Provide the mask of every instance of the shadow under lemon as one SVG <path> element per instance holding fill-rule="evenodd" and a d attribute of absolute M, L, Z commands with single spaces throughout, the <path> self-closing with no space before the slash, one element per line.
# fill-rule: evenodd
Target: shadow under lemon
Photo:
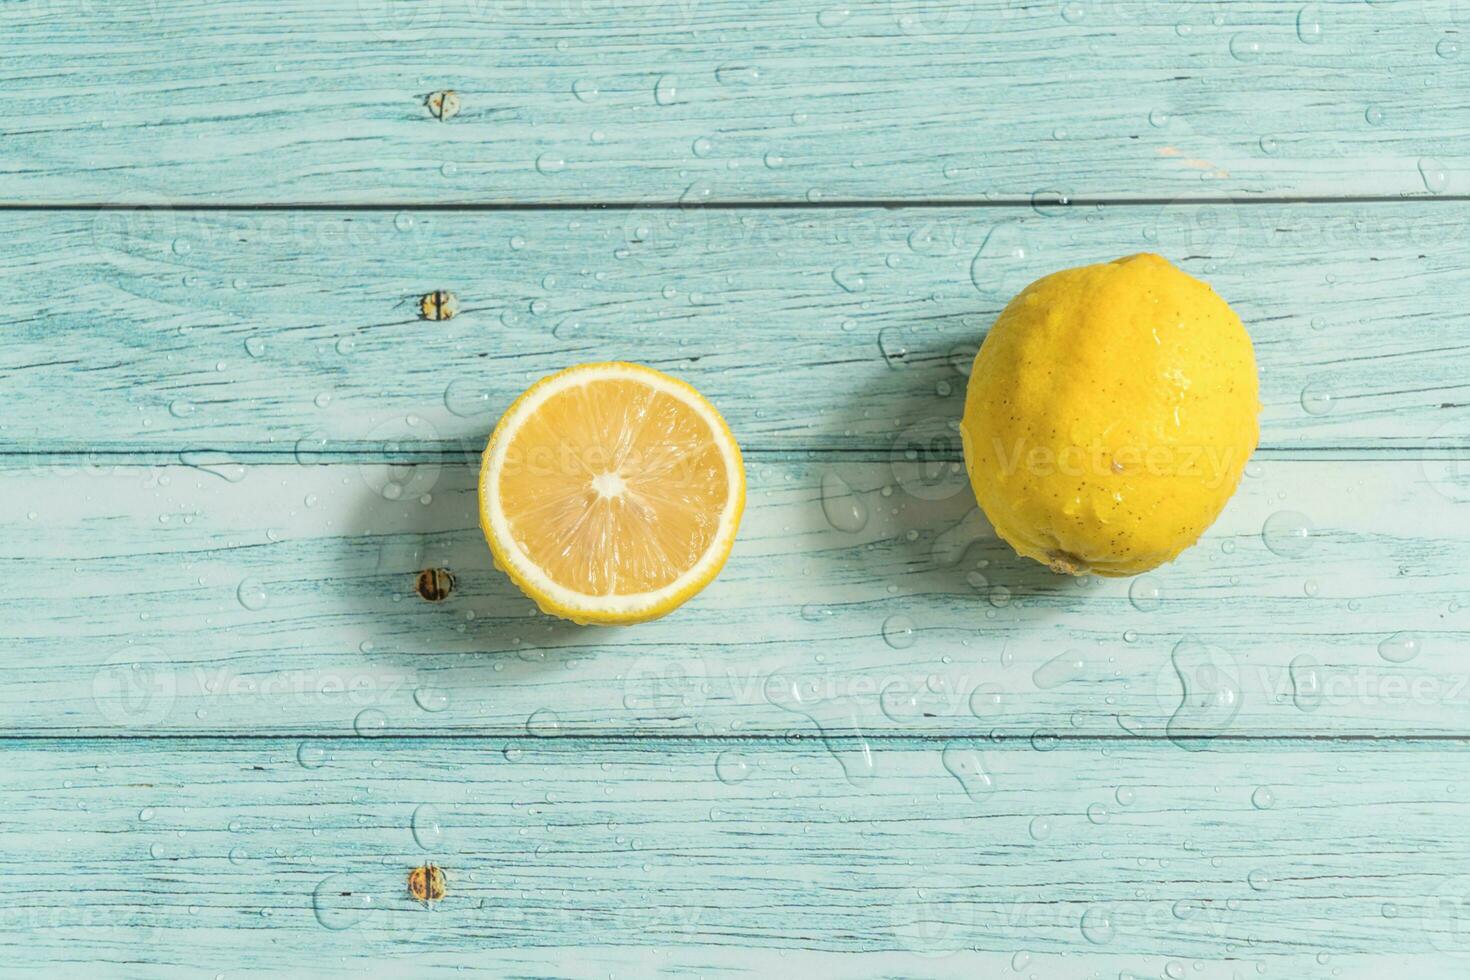
<path fill-rule="evenodd" d="M 924 572 L 927 586 L 966 596 L 974 595 L 997 610 L 1038 597 L 1048 601 L 1079 592 L 1075 578 L 1051 572 L 1046 566 L 1020 556 L 998 537 L 976 503 L 965 467 L 959 427 L 971 365 L 995 313 L 947 316 L 883 329 L 875 355 L 883 371 L 865 373 L 862 384 L 856 386 L 846 417 L 862 417 L 866 405 L 892 406 L 894 417 L 873 421 L 870 450 L 855 453 L 882 459 L 884 484 L 901 503 L 895 545 L 902 552 L 906 569 Z M 823 497 L 823 508 L 841 524 L 846 511 L 826 491 L 842 492 L 828 481 Z"/>
<path fill-rule="evenodd" d="M 386 692 L 381 705 L 388 729 L 432 724 L 441 712 L 447 721 L 474 719 L 475 727 L 541 726 L 531 734 L 556 735 L 561 723 L 554 710 L 556 683 L 552 674 L 590 656 L 605 631 L 585 628 L 544 614 L 494 565 L 478 522 L 478 454 L 470 451 L 446 458 L 355 465 L 342 490 L 356 495 L 351 521 L 339 537 L 338 583 L 346 618 L 360 627 L 360 644 L 350 654 L 379 671 L 391 664 L 405 691 Z M 521 707 L 534 700 L 537 686 L 546 687 L 546 712 L 533 721 Z M 499 688 L 517 685 L 516 705 L 507 716 Z"/>

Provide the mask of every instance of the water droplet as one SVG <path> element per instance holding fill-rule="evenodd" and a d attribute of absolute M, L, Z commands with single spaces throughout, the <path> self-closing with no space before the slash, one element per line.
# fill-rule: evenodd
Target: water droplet
<path fill-rule="evenodd" d="M 1080 2 L 1068 2 L 1063 4 L 1061 8 L 1061 15 L 1064 20 L 1070 23 L 1076 23 L 1080 22 L 1085 18 L 1086 12 L 1085 6 Z"/>
<path fill-rule="evenodd" d="M 1275 798 L 1271 788 L 1264 786 L 1258 786 L 1253 792 L 1251 796 L 1251 803 L 1257 809 L 1264 810 L 1272 808 L 1275 803 Z"/>
<path fill-rule="evenodd" d="M 882 624 L 882 636 L 886 643 L 894 649 L 905 649 L 912 646 L 916 639 L 914 622 L 906 615 L 899 614 L 888 617 Z"/>
<path fill-rule="evenodd" d="M 770 169 L 778 169 L 786 164 L 783 156 L 774 152 L 767 152 L 763 158 L 764 165 Z"/>
<path fill-rule="evenodd" d="M 1407 632 L 1399 632 L 1382 640 L 1378 646 L 1378 651 L 1383 660 L 1393 663 L 1406 663 L 1417 657 L 1420 651 L 1420 639 L 1416 634 Z"/>
<path fill-rule="evenodd" d="M 875 763 L 870 745 L 862 735 L 851 736 L 830 735 L 823 733 L 823 744 L 839 764 L 849 785 L 859 788 L 867 788 L 875 775 Z M 815 718 L 808 714 L 815 723 Z"/>
<path fill-rule="evenodd" d="M 1089 942 L 1100 945 L 1106 944 L 1112 941 L 1115 935 L 1115 927 L 1110 912 L 1104 908 L 1099 906 L 1094 906 L 1087 909 L 1083 914 L 1080 921 L 1081 930 L 1084 937 Z"/>
<path fill-rule="evenodd" d="M 459 169 L 457 164 L 451 161 L 447 161 L 440 165 L 441 176 L 452 179 L 458 175 Z"/>
<path fill-rule="evenodd" d="M 715 772 L 718 779 L 725 784 L 734 785 L 744 781 L 751 773 L 752 765 L 745 755 L 735 750 L 727 750 L 719 753 L 715 761 Z"/>
<path fill-rule="evenodd" d="M 816 604 L 804 604 L 800 610 L 800 615 L 803 620 L 810 622 L 824 622 L 830 620 L 834 612 L 830 608 Z"/>
<path fill-rule="evenodd" d="M 1321 43 L 1322 38 L 1321 11 L 1320 3 L 1308 3 L 1299 9 L 1296 25 L 1298 38 L 1304 43 L 1311 44 Z"/>
<path fill-rule="evenodd" d="M 315 396 L 314 401 L 315 406 L 320 409 L 326 408 L 330 402 L 332 397 L 331 392 L 321 392 Z"/>
<path fill-rule="evenodd" d="M 1315 381 L 1307 384 L 1301 392 L 1300 401 L 1302 407 L 1309 415 L 1324 415 L 1331 411 L 1333 404 L 1333 395 L 1324 382 L 1320 381 Z"/>
<path fill-rule="evenodd" d="M 1279 143 L 1277 139 L 1271 136 L 1262 136 L 1258 142 L 1262 152 L 1269 156 L 1277 153 L 1279 149 Z"/>
<path fill-rule="evenodd" d="M 298 747 L 297 758 L 300 765 L 308 769 L 316 769 L 326 765 L 331 761 L 331 753 L 329 748 L 325 743 L 306 741 Z"/>
<path fill-rule="evenodd" d="M 723 85 L 749 85 L 758 82 L 762 76 L 762 72 L 758 67 L 749 65 L 733 65 L 718 66 L 715 71 L 715 77 L 717 82 Z"/>
<path fill-rule="evenodd" d="M 993 778 L 984 765 L 984 761 L 980 753 L 966 744 L 959 742 L 950 742 L 943 747 L 940 757 L 945 768 L 960 784 L 966 794 L 975 802 L 983 802 L 995 790 Z"/>
<path fill-rule="evenodd" d="M 177 418 L 186 418 L 193 415 L 196 411 L 194 404 L 186 399 L 176 399 L 169 404 L 169 410 L 170 414 Z"/>
<path fill-rule="evenodd" d="M 1110 813 L 1104 805 L 1100 803 L 1093 803 L 1087 807 L 1086 814 L 1087 818 L 1091 823 L 1100 825 L 1107 822 L 1110 817 Z"/>
<path fill-rule="evenodd" d="M 1293 658 L 1288 667 L 1288 673 L 1291 681 L 1293 700 L 1298 709 L 1309 712 L 1317 709 L 1321 705 L 1323 693 L 1323 682 L 1320 666 L 1314 657 L 1306 653 Z"/>
<path fill-rule="evenodd" d="M 1252 62 L 1259 59 L 1263 51 L 1263 46 L 1260 41 L 1245 34 L 1235 34 L 1228 45 L 1232 57 L 1241 62 Z"/>
<path fill-rule="evenodd" d="M 1314 544 L 1314 526 L 1306 515 L 1295 511 L 1280 511 L 1267 518 L 1263 525 L 1262 538 L 1266 547 L 1276 555 L 1287 558 L 1299 558 L 1310 552 Z"/>
<path fill-rule="evenodd" d="M 265 608 L 269 601 L 269 595 L 263 584 L 259 580 L 252 577 L 247 577 L 240 582 L 237 589 L 237 597 L 240 603 L 244 608 L 254 611 Z"/>
<path fill-rule="evenodd" d="M 210 474 L 231 483 L 240 483 L 248 473 L 245 465 L 235 461 L 223 452 L 212 450 L 191 450 L 180 453 L 180 462 L 184 465 Z"/>
<path fill-rule="evenodd" d="M 1450 180 L 1447 168 L 1442 162 L 1429 158 L 1421 158 L 1418 162 L 1418 169 L 1425 187 L 1429 192 L 1437 194 L 1445 192 L 1448 188 Z"/>
<path fill-rule="evenodd" d="M 1443 59 L 1450 60 L 1458 57 L 1460 49 L 1457 39 L 1446 37 L 1437 42 L 1435 50 L 1437 54 Z"/>
<path fill-rule="evenodd" d="M 1033 193 L 1031 197 L 1031 205 L 1034 211 L 1043 216 L 1053 217 L 1066 215 L 1069 211 L 1071 206 L 1070 197 L 1061 191 L 1049 190 L 1040 190 Z"/>
<path fill-rule="evenodd" d="M 447 409 L 456 416 L 470 418 L 488 414 L 492 406 L 490 393 L 484 379 L 460 378 L 451 381 L 445 389 L 444 402 Z"/>
<path fill-rule="evenodd" d="M 337 340 L 335 347 L 338 354 L 346 356 L 352 353 L 355 349 L 355 338 L 350 335 L 344 335 Z"/>
<path fill-rule="evenodd" d="M 266 350 L 266 342 L 261 338 L 253 336 L 245 339 L 243 343 L 246 351 L 248 355 L 254 358 L 258 358 L 263 356 Z"/>
<path fill-rule="evenodd" d="M 427 851 L 432 851 L 443 847 L 445 840 L 445 827 L 438 809 L 433 804 L 425 803 L 416 807 L 412 814 L 410 823 L 412 835 L 419 847 Z"/>
<path fill-rule="evenodd" d="M 1163 594 L 1161 582 L 1153 576 L 1145 575 L 1133 579 L 1129 588 L 1129 598 L 1132 605 L 1140 611 L 1145 613 L 1157 611 L 1161 607 Z"/>
<path fill-rule="evenodd" d="M 1380 126 L 1385 122 L 1385 117 L 1382 108 L 1376 105 L 1370 105 L 1366 107 L 1364 114 L 1365 120 L 1369 125 L 1376 126 Z"/>
<path fill-rule="evenodd" d="M 1180 746 L 1189 749 L 1202 747 L 1193 742 L 1199 738 L 1211 738 L 1223 733 L 1229 727 L 1240 708 L 1241 698 L 1237 667 L 1231 658 L 1224 652 L 1191 639 L 1183 639 L 1175 646 L 1171 655 L 1172 662 L 1183 689 L 1180 703 L 1167 723 L 1166 734 Z"/>
<path fill-rule="evenodd" d="M 502 754 L 508 762 L 518 762 L 523 756 L 523 750 L 519 747 L 515 745 L 507 745 L 503 750 Z"/>
<path fill-rule="evenodd" d="M 415 226 L 415 220 L 413 216 L 406 212 L 399 212 L 394 219 L 394 227 L 400 232 L 410 232 Z"/>
<path fill-rule="evenodd" d="M 1270 880 L 1268 875 L 1263 869 L 1253 869 L 1247 873 L 1246 878 L 1247 884 L 1251 889 L 1259 892 L 1267 890 L 1270 884 Z"/>
<path fill-rule="evenodd" d="M 139 822 L 147 822 L 152 820 L 154 816 L 154 811 L 151 807 L 146 807 L 141 809 L 138 815 Z"/>
<path fill-rule="evenodd" d="M 172 249 L 175 254 L 182 255 L 189 254 L 192 250 L 192 244 L 187 238 L 178 238 L 172 244 Z"/>
<path fill-rule="evenodd" d="M 864 292 L 867 287 L 865 276 L 858 270 L 840 267 L 833 270 L 832 275 L 833 280 L 844 290 L 850 293 Z"/>
<path fill-rule="evenodd" d="M 387 717 L 382 710 L 374 708 L 365 708 L 356 715 L 353 724 L 354 731 L 361 737 L 377 737 L 384 734 L 387 726 Z"/>
<path fill-rule="evenodd" d="M 577 80 L 572 83 L 572 92 L 577 99 L 584 103 L 591 103 L 599 97 L 600 91 L 596 83 L 586 80 Z"/>
<path fill-rule="evenodd" d="M 344 930 L 361 923 L 378 905 L 374 895 L 364 887 L 365 882 L 354 875 L 337 874 L 328 876 L 319 883 L 313 893 L 313 911 L 319 923 L 330 930 Z"/>
<path fill-rule="evenodd" d="M 1043 663 L 1034 670 L 1032 678 L 1036 687 L 1044 690 L 1054 688 L 1071 681 L 1084 679 L 1086 672 L 1086 661 L 1081 651 L 1069 650 Z"/>
<path fill-rule="evenodd" d="M 242 865 L 247 861 L 248 857 L 247 853 L 242 847 L 233 847 L 228 853 L 228 858 L 231 864 L 238 865 Z"/>
<path fill-rule="evenodd" d="M 1118 804 L 1122 806 L 1131 806 L 1135 801 L 1135 792 L 1129 787 L 1119 787 L 1115 792 L 1114 797 Z"/>
<path fill-rule="evenodd" d="M 558 173 L 565 169 L 566 161 L 562 156 L 552 153 L 544 153 L 537 157 L 535 164 L 537 171 L 545 175 Z"/>
<path fill-rule="evenodd" d="M 824 28 L 833 28 L 841 26 L 851 17 L 851 9 L 846 6 L 838 6 L 822 10 L 817 16 L 817 23 Z"/>
<path fill-rule="evenodd" d="M 834 529 L 848 533 L 857 533 L 865 528 L 869 519 L 868 506 L 862 497 L 833 470 L 823 474 L 821 485 L 821 506 L 826 519 Z"/>
<path fill-rule="evenodd" d="M 1015 222 L 1002 222 L 990 230 L 971 263 L 970 274 L 973 286 L 983 295 L 1010 300 L 1032 277 L 1031 254 L 1019 224 Z"/>
<path fill-rule="evenodd" d="M 902 326 L 889 326 L 881 329 L 877 338 L 880 351 L 888 367 L 897 369 L 907 365 L 910 352 L 908 339 L 910 330 Z"/>
<path fill-rule="evenodd" d="M 450 699 L 448 693 L 443 689 L 431 686 L 421 686 L 414 691 L 414 701 L 424 711 L 434 713 L 442 712 L 448 708 Z"/>
<path fill-rule="evenodd" d="M 695 156 L 700 158 L 704 158 L 709 156 L 713 149 L 711 140 L 701 137 L 694 140 L 691 146 L 692 151 Z"/>
<path fill-rule="evenodd" d="M 656 104 L 664 106 L 674 104 L 678 99 L 678 79 L 670 74 L 661 77 L 655 82 L 654 95 Z"/>
<path fill-rule="evenodd" d="M 528 718 L 526 724 L 527 733 L 536 737 L 552 737 L 559 733 L 561 726 L 560 718 L 555 712 L 547 708 L 541 708 L 534 711 Z"/>
<path fill-rule="evenodd" d="M 1169 115 L 1165 112 L 1161 110 L 1154 110 L 1149 113 L 1148 120 L 1150 125 L 1156 128 L 1162 128 L 1167 125 L 1170 119 Z"/>
<path fill-rule="evenodd" d="M 1041 841 L 1050 837 L 1052 832 L 1052 825 L 1050 819 L 1041 815 L 1032 819 L 1028 826 L 1028 833 L 1034 840 Z"/>
<path fill-rule="evenodd" d="M 972 692 L 969 699 L 969 709 L 974 716 L 983 720 L 989 720 L 993 718 L 1004 710 L 1004 695 L 1002 689 L 996 684 L 979 684 Z"/>

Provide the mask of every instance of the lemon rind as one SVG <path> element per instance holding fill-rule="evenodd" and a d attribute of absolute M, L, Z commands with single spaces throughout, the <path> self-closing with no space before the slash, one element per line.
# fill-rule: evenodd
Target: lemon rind
<path fill-rule="evenodd" d="M 721 414 L 691 385 L 647 366 L 626 362 L 601 362 L 573 366 L 539 380 L 515 400 L 498 422 L 483 453 L 479 482 L 480 525 L 497 567 L 544 612 L 585 625 L 624 625 L 655 619 L 682 605 L 716 578 L 729 558 L 743 512 L 746 488 L 742 455 L 735 439 Z M 727 497 L 715 536 L 701 560 L 667 586 L 651 592 L 611 596 L 581 593 L 551 581 L 514 546 L 491 474 L 497 472 L 515 433 L 532 412 L 554 394 L 574 384 L 619 378 L 637 381 L 678 399 L 696 412 L 707 424 L 726 461 L 729 481 Z"/>

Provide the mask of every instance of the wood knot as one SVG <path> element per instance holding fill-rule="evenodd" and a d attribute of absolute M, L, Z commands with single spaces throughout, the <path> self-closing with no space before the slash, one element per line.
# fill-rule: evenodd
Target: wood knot
<path fill-rule="evenodd" d="M 458 313 L 458 299 L 451 291 L 437 290 L 421 297 L 419 306 L 422 319 L 436 321 L 452 319 Z"/>
<path fill-rule="evenodd" d="M 412 869 L 408 877 L 408 889 L 411 896 L 420 902 L 426 904 L 443 899 L 446 893 L 445 876 L 442 869 L 431 863 Z"/>
<path fill-rule="evenodd" d="M 429 94 L 425 100 L 425 105 L 433 116 L 441 121 L 449 119 L 459 112 L 461 105 L 460 98 L 454 90 L 441 90 Z"/>
<path fill-rule="evenodd" d="M 423 569 L 418 575 L 416 585 L 417 592 L 425 600 L 431 602 L 440 602 L 447 598 L 453 590 L 455 583 L 455 579 L 452 573 L 446 568 Z"/>

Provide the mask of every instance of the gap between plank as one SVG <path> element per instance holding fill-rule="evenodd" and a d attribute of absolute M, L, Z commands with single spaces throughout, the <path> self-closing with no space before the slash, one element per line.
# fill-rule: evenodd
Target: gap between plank
<path fill-rule="evenodd" d="M 784 734 L 734 733 L 728 734 L 605 732 L 566 733 L 547 736 L 532 736 L 525 733 L 446 732 L 442 733 L 415 732 L 369 737 L 337 731 L 326 733 L 307 730 L 279 733 L 182 732 L 171 734 L 66 734 L 60 733 L 0 734 L 0 746 L 10 743 L 107 741 L 167 743 L 185 741 L 288 741 L 301 739 L 382 744 L 401 742 L 527 740 L 527 744 L 636 743 L 672 742 L 690 744 L 762 743 L 822 746 L 824 739 L 860 739 L 870 744 L 936 744 L 959 740 L 971 740 L 997 746 L 1032 746 L 1034 735 L 993 735 L 978 732 L 924 733 L 871 732 L 804 734 L 795 740 Z M 1470 734 L 1377 734 L 1371 733 L 1299 734 L 1245 733 L 1210 736 L 1187 736 L 1112 734 L 1066 734 L 1042 732 L 1054 745 L 1143 744 L 1193 745 L 1205 752 L 1215 746 L 1248 746 L 1258 743 L 1346 744 L 1396 746 L 1418 744 L 1470 743 Z"/>
<path fill-rule="evenodd" d="M 191 454 L 216 454 L 232 462 L 277 465 L 297 464 L 294 448 L 227 447 L 206 445 L 164 449 L 0 449 L 0 469 L 38 465 L 61 466 L 99 465 L 148 467 L 187 464 L 179 457 Z M 1258 447 L 1253 459 L 1295 462 L 1329 462 L 1465 460 L 1470 447 L 1412 444 L 1399 446 L 1331 447 Z M 387 454 L 372 445 L 354 446 L 344 440 L 345 448 L 312 449 L 313 465 L 366 464 L 429 464 L 478 466 L 482 447 L 477 443 L 472 447 L 429 444 L 420 449 L 399 449 Z M 826 462 L 883 463 L 892 460 L 892 447 L 784 448 L 741 446 L 743 456 L 769 462 L 822 461 Z M 935 463 L 964 462 L 960 453 L 938 452 L 929 458 Z"/>
<path fill-rule="evenodd" d="M 927 199 L 856 198 L 843 200 L 707 201 L 692 203 L 672 199 L 665 201 L 558 202 L 554 201 L 502 202 L 360 202 L 356 203 L 300 202 L 179 203 L 166 201 L 21 203 L 0 201 L 0 212 L 89 212 L 115 210 L 128 211 L 157 209 L 206 213 L 249 211 L 383 212 L 394 211 L 445 212 L 628 211 L 661 209 L 745 211 L 765 210 L 788 211 L 816 211 L 878 209 L 1031 209 L 1035 202 L 1030 198 L 985 199 L 981 198 Z M 1400 204 L 1408 202 L 1470 203 L 1470 194 L 1407 195 L 1312 196 L 1190 196 L 1123 198 L 1099 197 L 1066 197 L 1068 207 L 1157 207 L 1184 204 L 1199 206 Z"/>

